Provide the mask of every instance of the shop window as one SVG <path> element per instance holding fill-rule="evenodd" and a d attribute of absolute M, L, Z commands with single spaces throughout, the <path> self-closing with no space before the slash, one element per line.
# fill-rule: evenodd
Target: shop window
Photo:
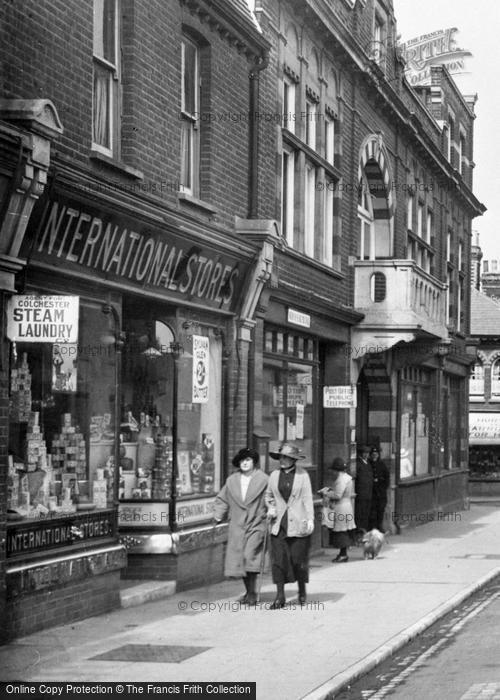
<path fill-rule="evenodd" d="M 317 346 L 314 340 L 295 333 L 285 334 L 286 340 L 285 350 L 279 353 L 281 357 L 266 357 L 264 362 L 263 381 L 263 428 L 270 436 L 270 451 L 277 450 L 283 441 L 294 443 L 307 458 L 302 464 L 308 466 L 315 464 L 316 460 L 313 447 L 315 442 L 315 411 L 314 378 L 317 362 Z M 266 331 L 271 336 L 277 337 L 285 335 L 277 331 Z M 276 343 L 269 343 L 266 348 L 272 346 L 276 349 Z"/>
<path fill-rule="evenodd" d="M 122 465 L 120 496 L 123 500 L 136 500 L 171 501 L 173 494 L 178 499 L 215 494 L 220 487 L 221 442 L 221 400 L 222 342 L 220 336 L 212 329 L 200 326 L 196 334 L 184 336 L 182 345 L 176 342 L 171 327 L 167 322 L 151 316 L 151 312 L 131 302 L 124 307 L 124 326 L 126 334 L 122 378 L 122 426 L 121 439 L 126 460 Z M 174 483 L 174 465 L 175 457 L 177 469 Z"/>
<path fill-rule="evenodd" d="M 496 360 L 493 364 L 491 370 L 491 398 L 496 401 L 500 401 L 500 360 Z"/>
<path fill-rule="evenodd" d="M 419 371 L 418 375 L 408 379 L 413 381 L 403 381 L 401 391 L 401 422 L 400 427 L 401 435 L 400 474 L 401 479 L 429 474 L 430 468 L 431 437 L 432 407 L 431 377 L 430 373 Z"/>
<path fill-rule="evenodd" d="M 443 427 L 443 434 L 445 437 L 445 457 L 444 468 L 449 470 L 461 467 L 461 437 L 465 430 L 464 420 L 465 414 L 461 392 L 462 387 L 460 379 L 452 376 L 445 376 L 445 400 L 444 402 L 446 423 Z"/>
<path fill-rule="evenodd" d="M 103 313 L 102 305 L 76 298 L 79 317 L 77 342 L 12 342 L 10 369 L 8 507 L 11 520 L 43 520 L 47 525 L 44 537 L 33 539 L 33 548 L 58 546 L 97 536 L 112 536 L 114 527 L 112 516 L 102 517 L 99 523 L 90 520 L 93 511 L 113 508 L 115 486 L 114 455 L 116 376 L 115 335 L 108 316 Z M 58 313 L 61 318 L 58 304 L 69 298 L 30 296 L 34 304 L 31 318 L 35 320 L 25 328 L 32 336 L 50 339 Z"/>
<path fill-rule="evenodd" d="M 93 119 L 92 148 L 115 158 L 119 157 L 120 90 L 119 38 L 117 0 L 94 0 L 93 72 Z"/>

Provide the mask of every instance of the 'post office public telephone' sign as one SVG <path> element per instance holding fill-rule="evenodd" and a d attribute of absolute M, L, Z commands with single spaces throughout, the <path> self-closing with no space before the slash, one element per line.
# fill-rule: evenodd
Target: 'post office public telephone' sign
<path fill-rule="evenodd" d="M 7 336 L 11 341 L 37 343 L 78 343 L 79 296 L 63 296 L 14 295 L 10 298 L 7 308 Z"/>

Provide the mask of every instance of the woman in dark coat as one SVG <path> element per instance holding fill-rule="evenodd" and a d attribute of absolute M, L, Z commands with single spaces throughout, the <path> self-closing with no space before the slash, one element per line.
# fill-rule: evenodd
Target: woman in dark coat
<path fill-rule="evenodd" d="M 270 476 L 266 494 L 266 502 L 268 506 L 268 519 L 272 522 L 271 535 L 272 578 L 277 587 L 277 596 L 270 609 L 284 608 L 286 602 L 284 588 L 286 582 L 298 581 L 298 600 L 301 605 L 306 602 L 306 584 L 308 580 L 308 561 L 311 535 L 314 529 L 314 511 L 311 484 L 308 473 L 296 465 L 298 459 L 304 459 L 297 447 L 284 442 L 278 452 L 269 452 L 271 458 L 280 460 L 280 468 L 273 471 Z"/>
<path fill-rule="evenodd" d="M 359 532 L 359 536 L 361 536 L 370 529 L 370 520 L 372 503 L 373 485 L 373 472 L 372 467 L 369 461 L 370 448 L 367 446 L 362 446 L 359 450 L 356 465 L 355 488 L 356 495 L 355 502 L 355 521 Z"/>
<path fill-rule="evenodd" d="M 244 448 L 235 455 L 232 461 L 233 466 L 237 467 L 238 471 L 230 475 L 216 498 L 214 508 L 214 520 L 220 523 L 226 516 L 229 522 L 227 547 L 225 561 L 225 577 L 242 577 L 247 591 L 239 601 L 253 606 L 257 601 L 257 578 L 261 565 L 266 530 L 267 526 L 265 496 L 268 478 L 259 468 L 260 461 L 259 452 L 250 448 Z"/>
<path fill-rule="evenodd" d="M 380 450 L 376 447 L 372 447 L 370 454 L 370 460 L 372 468 L 373 478 L 372 503 L 370 522 L 370 529 L 375 528 L 384 533 L 385 531 L 383 527 L 384 516 L 388 498 L 387 491 L 390 485 L 390 473 L 388 467 L 380 458 Z"/>

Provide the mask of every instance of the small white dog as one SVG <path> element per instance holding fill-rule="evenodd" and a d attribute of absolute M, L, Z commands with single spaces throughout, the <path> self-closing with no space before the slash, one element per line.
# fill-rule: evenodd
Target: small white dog
<path fill-rule="evenodd" d="M 385 541 L 384 534 L 375 528 L 365 533 L 362 539 L 364 555 L 364 559 L 372 558 L 371 559 L 376 558 L 379 553 L 381 548 Z"/>

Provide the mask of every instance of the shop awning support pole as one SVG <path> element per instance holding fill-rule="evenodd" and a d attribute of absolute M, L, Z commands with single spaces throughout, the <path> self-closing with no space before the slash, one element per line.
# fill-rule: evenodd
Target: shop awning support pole
<path fill-rule="evenodd" d="M 180 354 L 184 348 L 178 343 L 171 343 L 170 347 L 174 362 L 172 394 L 173 409 L 172 412 L 172 464 L 171 487 L 169 514 L 169 525 L 171 533 L 175 532 L 177 527 L 176 514 L 177 486 L 177 450 L 178 428 L 177 414 L 178 408 L 178 363 Z"/>

